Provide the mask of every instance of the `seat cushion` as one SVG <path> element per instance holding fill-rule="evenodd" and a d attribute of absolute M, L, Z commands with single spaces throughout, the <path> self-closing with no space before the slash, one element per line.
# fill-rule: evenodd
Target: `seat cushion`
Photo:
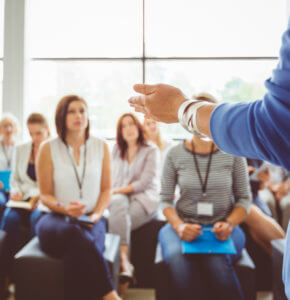
<path fill-rule="evenodd" d="M 41 250 L 39 241 L 37 237 L 35 237 L 15 255 L 15 260 L 13 270 L 13 275 L 15 279 L 16 287 L 16 296 L 17 300 L 40 300 L 38 299 L 47 300 L 51 299 L 58 300 L 63 300 L 64 296 L 64 269 L 62 260 L 51 257 Z M 105 243 L 105 249 L 104 256 L 109 266 L 115 286 L 118 287 L 119 265 L 119 253 L 120 237 L 112 234 L 106 234 Z"/>

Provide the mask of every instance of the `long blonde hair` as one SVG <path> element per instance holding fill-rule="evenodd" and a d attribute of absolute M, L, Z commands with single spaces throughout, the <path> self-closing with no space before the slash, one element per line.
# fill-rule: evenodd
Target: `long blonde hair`
<path fill-rule="evenodd" d="M 161 132 L 158 125 L 157 127 L 158 131 L 157 136 L 157 144 L 156 144 L 160 150 L 164 150 L 165 148 L 165 144 L 162 138 Z M 143 121 L 143 126 L 146 140 L 148 141 L 149 140 L 149 136 L 148 132 L 145 127 L 146 120 L 148 119 L 150 119 L 145 117 Z M 153 120 L 157 124 L 158 124 L 157 122 Z"/>

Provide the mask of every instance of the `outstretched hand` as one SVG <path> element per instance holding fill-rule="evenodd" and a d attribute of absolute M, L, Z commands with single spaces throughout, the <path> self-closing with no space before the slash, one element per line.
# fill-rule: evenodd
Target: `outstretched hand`
<path fill-rule="evenodd" d="M 168 123 L 178 123 L 178 110 L 180 106 L 186 99 L 185 95 L 179 89 L 169 85 L 163 84 L 152 85 L 144 84 L 137 84 L 133 86 L 135 91 L 141 94 L 141 95 L 129 98 L 130 107 L 131 106 L 134 108 L 136 112 L 141 112 L 147 117 L 161 122 Z"/>

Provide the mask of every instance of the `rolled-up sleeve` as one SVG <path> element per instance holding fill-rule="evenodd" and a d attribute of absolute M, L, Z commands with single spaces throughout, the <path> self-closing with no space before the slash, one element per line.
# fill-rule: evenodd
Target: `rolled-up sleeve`
<path fill-rule="evenodd" d="M 235 203 L 234 204 L 235 207 L 239 206 L 244 208 L 248 213 L 249 211 L 252 200 L 250 189 L 248 173 L 246 159 L 239 157 L 235 157 L 234 159 L 233 170 L 233 191 Z"/>
<path fill-rule="evenodd" d="M 173 163 L 172 158 L 170 154 L 171 152 L 169 151 L 166 156 L 163 167 L 161 182 L 160 203 L 159 207 L 162 211 L 166 208 L 172 206 L 173 206 L 174 202 L 175 191 L 177 180 L 177 173 Z"/>
<path fill-rule="evenodd" d="M 157 162 L 158 152 L 157 148 L 151 148 L 148 152 L 145 158 L 144 170 L 140 170 L 140 178 L 130 184 L 133 186 L 134 192 L 135 193 L 140 193 L 145 191 L 152 182 L 154 180 L 156 180 L 157 176 Z"/>

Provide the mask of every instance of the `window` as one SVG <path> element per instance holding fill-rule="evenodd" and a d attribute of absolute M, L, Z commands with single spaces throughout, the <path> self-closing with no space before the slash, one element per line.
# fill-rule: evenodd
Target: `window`
<path fill-rule="evenodd" d="M 121 113 L 131 110 L 126 100 L 133 94 L 132 84 L 144 81 L 148 83 L 168 83 L 181 88 L 188 96 L 201 91 L 210 92 L 219 99 L 227 101 L 251 101 L 262 97 L 264 93 L 264 82 L 277 62 L 277 57 L 282 33 L 285 26 L 285 1 L 246 0 L 242 1 L 223 0 L 219 1 L 203 0 L 198 1 L 178 0 L 105 0 L 65 0 L 61 1 L 31 0 L 29 10 L 29 49 L 31 55 L 29 89 L 26 114 L 36 110 L 45 113 L 52 123 L 56 104 L 62 96 L 73 93 L 81 95 L 88 101 L 93 133 L 108 137 L 114 137 L 117 120 Z M 164 130 L 168 136 L 182 138 L 188 135 L 179 125 L 165 125 Z"/>
<path fill-rule="evenodd" d="M 85 98 L 89 106 L 92 133 L 100 135 L 104 137 L 115 137 L 115 127 L 117 120 L 121 113 L 127 112 L 129 108 L 127 101 L 131 94 L 131 90 L 134 83 L 142 81 L 142 70 L 140 61 L 136 60 L 124 61 L 39 61 L 33 62 L 31 66 L 30 95 L 29 107 L 30 111 L 42 111 L 50 121 L 50 125 L 54 128 L 54 116 L 56 105 L 60 98 L 68 94 L 75 94 L 80 95 Z"/>

